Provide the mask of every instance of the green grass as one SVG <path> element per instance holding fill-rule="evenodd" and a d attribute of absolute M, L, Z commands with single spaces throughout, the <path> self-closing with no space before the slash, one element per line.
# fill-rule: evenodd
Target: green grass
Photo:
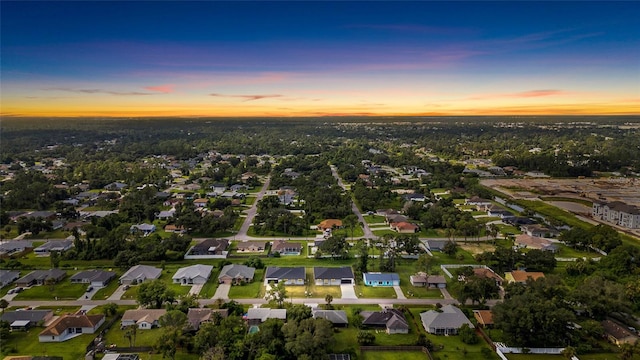
<path fill-rule="evenodd" d="M 16 295 L 14 299 L 15 301 L 22 300 L 76 300 L 84 294 L 88 286 L 87 284 L 74 284 L 70 283 L 69 279 L 65 278 L 57 284 L 50 286 L 48 285 L 34 286 L 29 289 L 26 289 L 22 292 Z"/>
<path fill-rule="evenodd" d="M 254 276 L 254 280 L 252 283 L 241 285 L 235 285 L 231 286 L 229 293 L 229 298 L 260 298 L 264 296 L 264 288 L 263 283 L 264 273 L 265 269 L 256 269 Z"/>
<path fill-rule="evenodd" d="M 388 228 L 387 229 L 381 230 L 372 230 L 372 233 L 377 236 L 382 236 L 392 234 L 390 235 L 395 235 L 398 233 Z"/>
<path fill-rule="evenodd" d="M 539 198 L 544 201 L 555 201 L 572 202 L 581 204 L 586 206 L 591 207 L 593 206 L 593 202 L 585 199 L 578 199 L 566 197 L 560 197 L 544 196 Z"/>
<path fill-rule="evenodd" d="M 400 287 L 407 298 L 419 298 L 442 299 L 443 297 L 441 291 L 438 289 L 429 289 L 425 287 L 417 287 L 410 285 L 404 285 Z"/>
<path fill-rule="evenodd" d="M 208 299 L 213 297 L 217 288 L 219 284 L 218 278 L 219 272 L 219 271 L 216 267 L 212 272 L 211 276 L 207 282 L 204 285 L 202 289 L 199 294 L 199 298 L 204 298 Z"/>
<path fill-rule="evenodd" d="M 368 351 L 361 353 L 360 359 L 365 360 L 395 360 L 399 359 L 408 360 L 421 360 L 428 359 L 428 356 L 424 353 L 420 351 Z"/>
<path fill-rule="evenodd" d="M 93 297 L 92 299 L 95 300 L 103 300 L 107 299 L 110 295 L 112 295 L 119 286 L 120 285 L 118 279 L 120 275 L 119 272 L 116 277 L 113 279 L 111 281 L 106 287 L 99 289 Z"/>
<path fill-rule="evenodd" d="M 385 217 L 380 215 L 363 215 L 363 217 L 366 223 L 368 224 L 372 224 L 385 223 Z"/>
<path fill-rule="evenodd" d="M 371 298 L 387 298 L 392 299 L 396 298 L 395 290 L 391 287 L 375 287 L 360 285 L 355 285 L 355 291 L 358 297 Z"/>

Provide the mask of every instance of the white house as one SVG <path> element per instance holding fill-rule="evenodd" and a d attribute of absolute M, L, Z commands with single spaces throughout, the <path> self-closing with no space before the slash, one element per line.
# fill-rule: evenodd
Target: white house
<path fill-rule="evenodd" d="M 39 342 L 62 342 L 83 334 L 92 334 L 96 332 L 100 326 L 105 322 L 105 315 L 84 315 L 64 315 L 58 318 L 39 334 Z"/>
<path fill-rule="evenodd" d="M 173 283 L 177 283 L 183 285 L 205 284 L 210 276 L 214 266 L 208 265 L 197 264 L 192 266 L 181 268 L 176 272 L 172 278 Z"/>
<path fill-rule="evenodd" d="M 167 313 L 166 309 L 136 309 L 134 310 L 126 310 L 123 315 L 121 321 L 121 327 L 123 328 L 132 325 L 136 325 L 140 329 L 151 329 L 159 326 L 159 321 L 160 317 Z"/>
<path fill-rule="evenodd" d="M 133 285 L 141 283 L 147 280 L 152 280 L 157 279 L 160 277 L 162 270 L 158 268 L 152 266 L 142 265 L 135 265 L 122 275 L 119 279 L 120 284 L 127 285 Z"/>

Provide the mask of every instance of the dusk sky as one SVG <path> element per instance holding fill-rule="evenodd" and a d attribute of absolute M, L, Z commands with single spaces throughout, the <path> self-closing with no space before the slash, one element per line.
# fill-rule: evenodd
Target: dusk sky
<path fill-rule="evenodd" d="M 50 2 L 1 2 L 1 114 L 5 116 L 282 116 L 377 115 L 640 114 L 640 2 L 482 2 L 265 2 L 150 2 L 146 1 Z"/>

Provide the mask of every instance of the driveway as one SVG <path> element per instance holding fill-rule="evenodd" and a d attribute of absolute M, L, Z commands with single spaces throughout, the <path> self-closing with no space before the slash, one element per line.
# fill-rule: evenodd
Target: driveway
<path fill-rule="evenodd" d="M 400 286 L 393 286 L 394 290 L 395 290 L 397 299 L 401 299 L 405 300 L 407 299 L 402 290 Z"/>
<path fill-rule="evenodd" d="M 97 292 L 100 288 L 90 286 L 89 284 L 87 287 L 87 289 L 89 288 L 93 289 L 91 291 L 87 291 L 77 300 L 90 300 Z"/>
<path fill-rule="evenodd" d="M 188 294 L 191 295 L 198 295 L 202 289 L 204 285 L 205 284 L 195 284 L 191 286 L 191 287 Z"/>
<path fill-rule="evenodd" d="M 126 290 L 123 288 L 128 285 L 120 285 L 116 290 L 108 299 L 109 300 L 120 300 L 121 298 L 124 294 Z"/>
<path fill-rule="evenodd" d="M 346 285 L 340 285 L 342 294 L 341 299 L 357 299 L 357 297 L 355 291 L 355 287 L 352 285 L 348 285 L 344 284 Z"/>
<path fill-rule="evenodd" d="M 229 293 L 231 286 L 230 284 L 219 284 L 219 285 L 212 299 L 229 299 L 228 293 Z"/>

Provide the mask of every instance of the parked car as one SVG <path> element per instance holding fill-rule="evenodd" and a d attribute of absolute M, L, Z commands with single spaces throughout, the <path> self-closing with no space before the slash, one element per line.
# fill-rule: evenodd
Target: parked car
<path fill-rule="evenodd" d="M 93 289 L 93 287 L 91 286 L 87 288 L 86 292 L 91 292 Z"/>

